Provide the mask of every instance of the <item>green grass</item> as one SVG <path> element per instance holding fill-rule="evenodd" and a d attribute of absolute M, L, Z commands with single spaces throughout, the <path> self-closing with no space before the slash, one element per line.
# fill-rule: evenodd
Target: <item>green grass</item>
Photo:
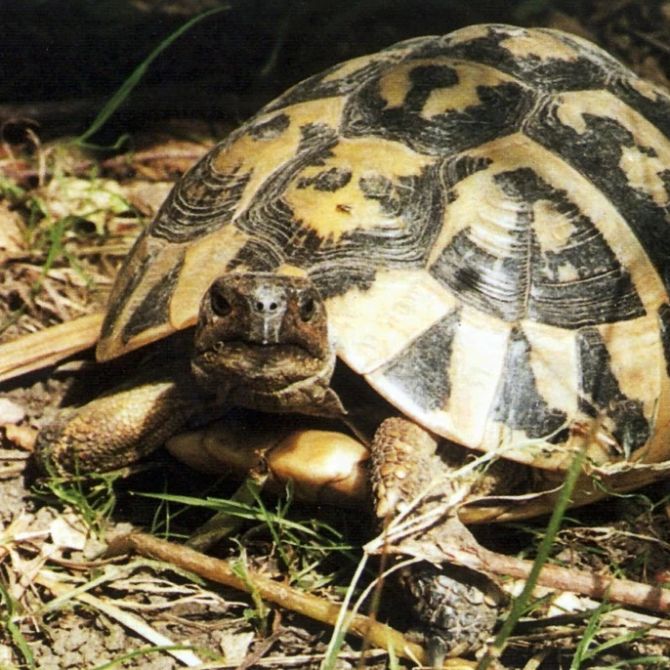
<path fill-rule="evenodd" d="M 229 10 L 228 5 L 207 11 L 196 16 L 184 24 L 165 38 L 159 44 L 135 69 L 103 107 L 89 127 L 74 140 L 78 146 L 92 146 L 87 143 L 107 122 L 125 101 L 144 76 L 152 63 L 157 58 L 175 41 L 194 26 L 203 20 L 215 14 Z M 118 140 L 112 149 L 118 148 L 125 139 L 125 135 Z"/>
<path fill-rule="evenodd" d="M 51 474 L 39 481 L 35 489 L 35 494 L 48 502 L 50 497 L 55 497 L 58 502 L 64 506 L 73 510 L 82 520 L 88 529 L 97 537 L 102 538 L 108 521 L 116 506 L 117 498 L 115 488 L 115 482 L 125 474 L 121 471 L 114 471 L 106 473 L 90 473 L 86 475 L 77 475 L 66 477 L 62 477 Z"/>
<path fill-rule="evenodd" d="M 0 582 L 0 618 L 0 628 L 4 627 L 16 650 L 22 658 L 22 663 L 24 667 L 30 670 L 36 667 L 36 663 L 28 642 L 21 632 L 19 627 L 16 622 L 17 617 L 18 603 L 13 599 L 0 579 Z"/>
<path fill-rule="evenodd" d="M 527 610 L 532 600 L 532 593 L 535 588 L 540 571 L 550 557 L 555 538 L 560 528 L 565 514 L 570 504 L 572 493 L 582 471 L 582 467 L 586 454 L 586 442 L 583 447 L 576 455 L 566 473 L 565 479 L 555 507 L 550 518 L 544 535 L 537 550 L 537 555 L 520 595 L 514 599 L 509 613 L 505 619 L 491 647 L 483 657 L 477 666 L 477 670 L 486 670 L 495 660 L 501 656 L 509 638 L 518 622 Z"/>
<path fill-rule="evenodd" d="M 232 564 L 232 569 L 236 576 L 242 580 L 246 587 L 253 603 L 253 607 L 245 609 L 244 613 L 245 619 L 253 625 L 262 637 L 267 637 L 270 631 L 269 617 L 271 612 L 270 608 L 266 605 L 253 580 L 249 577 L 248 568 L 248 559 L 246 550 L 242 544 L 238 542 L 239 554 Z"/>
<path fill-rule="evenodd" d="M 292 507 L 292 497 L 290 493 L 285 498 L 276 500 L 271 509 L 261 496 L 257 486 L 249 478 L 243 485 L 249 492 L 248 500 L 187 496 L 162 493 L 154 494 L 142 493 L 138 495 L 159 500 L 163 503 L 179 504 L 191 508 L 196 507 L 207 508 L 218 515 L 221 524 L 237 531 L 241 522 L 245 525 L 247 533 L 256 534 L 260 531 L 269 537 L 272 555 L 276 557 L 287 574 L 289 582 L 293 585 L 308 590 L 313 590 L 332 583 L 335 577 L 335 572 L 321 573 L 324 563 L 335 554 L 345 559 L 350 567 L 357 562 L 353 554 L 354 547 L 343 539 L 341 532 L 331 525 L 311 515 L 305 518 L 296 519 Z M 167 517 L 164 512 L 166 528 L 175 526 L 175 512 Z"/>
<path fill-rule="evenodd" d="M 580 639 L 571 662 L 569 670 L 580 670 L 585 667 L 586 663 L 596 660 L 599 655 L 608 650 L 614 647 L 635 641 L 644 637 L 646 630 L 643 629 L 614 637 L 602 643 L 597 642 L 596 637 L 600 627 L 603 615 L 604 614 L 616 608 L 608 603 L 603 603 L 594 610 L 588 621 L 582 637 Z"/>
<path fill-rule="evenodd" d="M 6 177 L 0 177 L 0 198 L 7 200 L 15 210 L 21 213 L 25 222 L 26 243 L 30 252 L 42 254 L 44 258 L 39 277 L 30 288 L 31 299 L 41 293 L 46 275 L 60 259 L 64 259 L 79 275 L 87 285 L 92 286 L 92 282 L 78 261 L 75 253 L 70 252 L 64 242 L 82 219 L 94 220 L 101 215 L 131 209 L 127 202 L 114 203 L 104 188 L 102 180 L 93 179 L 84 180 L 67 177 L 59 166 L 58 151 L 51 153 L 52 172 L 56 175 L 49 183 L 50 194 L 46 194 L 43 186 L 31 190 L 25 189 Z M 146 73 L 153 62 L 179 38 L 197 24 L 215 14 L 229 9 L 226 5 L 203 13 L 188 21 L 161 41 L 125 80 L 100 111 L 89 127 L 71 143 L 79 147 L 96 148 L 88 142 L 101 129 L 124 102 Z M 19 320 L 29 308 L 23 305 L 5 317 L 0 325 L 0 334 Z M 50 212 L 47 197 L 60 199 L 64 208 L 71 208 L 71 214 L 55 218 Z M 75 183 L 87 182 L 90 207 L 86 209 L 81 193 L 73 194 L 71 187 Z M 117 149 L 123 142 L 125 136 L 118 140 L 112 149 Z M 63 188 L 52 189 L 54 181 Z M 56 148 L 66 149 L 63 145 L 55 145 Z M 101 199 L 102 195 L 106 196 L 105 203 Z M 101 235 L 102 230 L 96 225 Z"/>

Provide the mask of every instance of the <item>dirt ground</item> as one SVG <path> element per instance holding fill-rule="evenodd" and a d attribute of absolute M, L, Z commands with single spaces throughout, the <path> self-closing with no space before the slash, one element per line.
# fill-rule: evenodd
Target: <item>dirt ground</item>
<path fill-rule="evenodd" d="M 257 106 L 307 74 L 338 61 L 417 34 L 443 32 L 477 21 L 502 21 L 561 27 L 595 40 L 648 79 L 667 87 L 670 70 L 670 2 L 592 1 L 581 2 L 449 3 L 343 3 L 339 11 L 323 3 L 287 2 L 283 14 L 259 1 L 186 37 L 151 70 L 138 93 L 95 139 L 107 145 L 125 131 L 132 137 L 119 151 L 84 149 L 65 142 L 66 134 L 81 132 L 105 98 L 153 46 L 194 12 L 190 3 L 120 3 L 115 19 L 145 45 L 129 63 L 118 32 L 112 41 L 101 15 L 52 18 L 55 27 L 33 21 L 45 9 L 38 4 L 4 10 L 15 48 L 4 64 L 14 75 L 0 97 L 0 344 L 102 309 L 118 265 L 140 230 L 155 214 L 175 178 Z M 210 511 L 144 494 L 231 496 L 239 484 L 188 471 L 162 450 L 150 458 L 146 466 L 113 483 L 104 477 L 80 488 L 50 487 L 37 480 L 31 456 L 36 434 L 60 406 L 83 402 L 125 378 L 141 358 L 98 366 L 90 349 L 58 365 L 0 383 L 0 670 L 26 669 L 181 668 L 321 667 L 333 630 L 287 609 L 261 605 L 250 596 L 143 557 L 108 559 L 101 554 L 109 538 L 132 527 L 181 540 L 211 515 Z M 514 632 L 500 665 L 510 668 L 670 668 L 670 621 L 645 610 L 599 612 L 597 632 L 587 616 L 573 613 L 586 602 L 562 594 L 560 603 L 549 598 Z M 617 574 L 638 581 L 665 586 L 670 579 L 668 487 L 661 483 L 632 498 L 601 503 L 571 519 L 559 536 L 554 558 L 566 565 Z M 294 504 L 287 513 L 291 522 L 308 524 L 316 517 L 352 549 L 306 552 L 307 535 L 298 535 L 290 560 L 300 567 L 312 561 L 315 567 L 295 583 L 331 601 L 341 600 L 370 529 L 361 511 Z M 271 526 L 254 520 L 216 548 L 220 557 L 235 558 L 243 545 L 248 565 L 268 576 L 286 581 L 286 562 Z M 525 526 L 477 530 L 481 543 L 508 553 L 532 552 L 546 520 Z M 333 667 L 413 667 L 351 637 L 346 640 Z M 398 595 L 390 586 L 378 615 L 402 630 L 408 625 Z M 197 91 L 212 85 L 212 62 L 221 70 L 216 102 Z M 113 66 L 94 57 L 107 38 L 113 44 Z M 65 81 L 74 66 L 83 71 L 79 88 Z M 269 497 L 265 503 L 271 511 L 282 504 Z M 369 582 L 377 573 L 374 565 L 365 574 Z M 35 75 L 54 64 L 49 77 Z M 79 43 L 82 26 L 91 30 Z M 171 71 L 167 87 L 159 83 Z"/>

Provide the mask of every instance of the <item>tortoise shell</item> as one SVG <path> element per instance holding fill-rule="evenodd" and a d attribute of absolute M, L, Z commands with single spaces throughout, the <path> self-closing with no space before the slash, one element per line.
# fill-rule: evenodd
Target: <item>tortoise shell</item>
<path fill-rule="evenodd" d="M 99 359 L 111 358 L 194 324 L 201 297 L 214 279 L 225 272 L 266 271 L 310 276 L 324 298 L 338 355 L 406 416 L 458 443 L 548 469 L 564 469 L 585 432 L 590 435 L 588 457 L 597 464 L 636 458 L 655 462 L 670 456 L 670 97 L 633 74 L 600 49 L 580 38 L 552 30 L 481 24 L 448 34 L 407 40 L 375 54 L 342 63 L 289 89 L 207 154 L 176 185 L 152 224 L 142 233 L 118 275 L 98 348 Z"/>

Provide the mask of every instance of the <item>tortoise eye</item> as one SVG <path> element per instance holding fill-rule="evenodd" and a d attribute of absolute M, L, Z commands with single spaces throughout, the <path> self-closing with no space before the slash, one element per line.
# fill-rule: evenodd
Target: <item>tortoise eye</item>
<path fill-rule="evenodd" d="M 316 311 L 316 305 L 314 299 L 309 296 L 301 301 L 299 308 L 300 318 L 305 322 L 310 321 L 314 315 Z"/>
<path fill-rule="evenodd" d="M 210 294 L 210 302 L 212 311 L 219 316 L 226 316 L 232 312 L 232 306 L 228 299 L 219 291 L 214 288 Z"/>

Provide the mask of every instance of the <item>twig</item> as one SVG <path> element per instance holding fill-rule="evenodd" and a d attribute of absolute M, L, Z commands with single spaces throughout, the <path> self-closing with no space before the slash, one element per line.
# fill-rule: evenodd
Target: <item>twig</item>
<path fill-rule="evenodd" d="M 110 555 L 132 552 L 167 562 L 211 580 L 246 592 L 250 591 L 248 584 L 237 576 L 228 561 L 213 558 L 184 546 L 165 541 L 143 533 L 132 533 L 113 539 L 108 551 Z M 340 609 L 339 605 L 297 590 L 248 570 L 247 578 L 264 599 L 314 619 L 331 625 L 335 623 Z M 348 631 L 356 636 L 368 639 L 372 645 L 385 649 L 393 648 L 398 655 L 425 662 L 426 656 L 422 647 L 408 640 L 398 631 L 357 613 L 349 618 Z M 450 659 L 444 667 L 457 668 L 473 668 L 473 664 L 462 659 Z"/>
<path fill-rule="evenodd" d="M 664 614 L 670 613 L 670 591 L 665 589 L 633 581 L 545 563 L 537 579 L 537 584 L 559 590 L 577 593 L 596 599 L 633 607 L 638 607 Z M 426 555 L 426 547 L 420 544 L 415 546 L 414 541 L 404 542 L 401 549 L 388 547 L 391 552 L 420 556 L 434 562 L 445 561 L 452 562 L 478 571 L 527 580 L 534 562 L 493 552 L 474 543 L 460 546 L 456 543 L 447 545 L 442 542 L 437 542 L 430 549 L 430 556 Z"/>
<path fill-rule="evenodd" d="M 670 613 L 670 591 L 642 583 L 549 564 L 545 564 L 540 573 L 537 582 L 542 585 L 559 590 L 578 593 L 597 599 L 634 607 L 639 607 L 652 611 L 666 614 Z M 481 569 L 508 576 L 523 579 L 527 577 L 532 565 L 531 561 L 523 560 L 482 549 L 480 553 Z"/>
<path fill-rule="evenodd" d="M 32 334 L 23 336 L 0 347 L 0 382 L 53 364 L 75 353 L 81 352 L 96 343 L 103 317 L 103 313 L 94 313 Z"/>

